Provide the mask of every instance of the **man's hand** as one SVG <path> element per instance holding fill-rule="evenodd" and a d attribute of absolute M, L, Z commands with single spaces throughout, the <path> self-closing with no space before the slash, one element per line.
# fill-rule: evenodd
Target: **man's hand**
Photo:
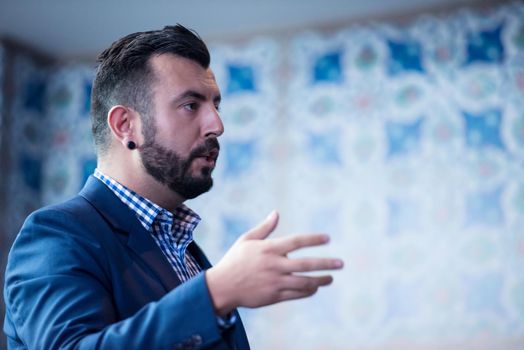
<path fill-rule="evenodd" d="M 278 216 L 277 212 L 272 212 L 263 222 L 240 237 L 229 250 L 218 264 L 206 271 L 206 278 L 212 301 L 218 315 L 223 316 L 240 306 L 253 308 L 272 304 L 287 300 L 302 298 L 313 295 L 320 286 L 329 285 L 333 280 L 331 276 L 310 276 L 296 275 L 295 273 L 325 270 L 340 269 L 344 265 L 340 259 L 314 258 L 305 258 L 289 259 L 286 254 L 302 248 L 323 245 L 329 241 L 329 237 L 323 234 L 307 235 L 301 235 L 265 240 L 276 227 L 278 222 Z"/>

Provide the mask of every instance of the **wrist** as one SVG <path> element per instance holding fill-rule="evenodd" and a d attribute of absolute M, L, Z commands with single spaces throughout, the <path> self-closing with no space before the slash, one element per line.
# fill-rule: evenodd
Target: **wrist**
<path fill-rule="evenodd" d="M 236 306 L 234 302 L 233 303 L 232 291 L 228 289 L 228 281 L 225 279 L 219 276 L 218 272 L 215 267 L 208 269 L 205 273 L 205 278 L 210 296 L 216 315 L 224 317 L 234 310 Z"/>

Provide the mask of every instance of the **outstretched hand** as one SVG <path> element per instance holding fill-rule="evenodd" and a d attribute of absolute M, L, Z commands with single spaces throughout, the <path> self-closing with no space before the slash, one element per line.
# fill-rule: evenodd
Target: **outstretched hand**
<path fill-rule="evenodd" d="M 313 295 L 321 286 L 329 285 L 334 279 L 330 276 L 310 276 L 298 275 L 295 273 L 325 270 L 341 269 L 343 265 L 340 259 L 318 258 L 300 258 L 294 259 L 288 258 L 287 254 L 302 248 L 323 245 L 329 241 L 329 237 L 323 234 L 301 235 L 271 239 L 266 239 L 274 230 L 278 223 L 278 212 L 272 212 L 263 222 L 240 237 L 228 251 L 220 262 L 215 266 L 206 271 L 206 278 L 212 301 L 218 315 L 226 315 L 235 308 L 240 306 L 253 308 L 272 304 L 287 300 L 303 298 Z"/>

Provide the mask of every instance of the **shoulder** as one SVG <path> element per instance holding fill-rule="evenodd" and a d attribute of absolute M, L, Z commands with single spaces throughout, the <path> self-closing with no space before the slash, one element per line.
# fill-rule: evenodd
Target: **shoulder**
<path fill-rule="evenodd" d="M 59 271 L 66 266 L 84 261 L 95 255 L 105 255 L 103 237 L 110 238 L 110 227 L 103 217 L 86 199 L 78 195 L 67 201 L 59 204 L 44 207 L 34 212 L 27 217 L 11 248 L 8 258 L 7 272 L 18 266 L 28 266 L 38 267 L 33 271 L 41 273 L 50 270 Z"/>
<path fill-rule="evenodd" d="M 78 234 L 84 235 L 97 230 L 90 230 L 87 228 L 103 225 L 103 216 L 83 197 L 78 195 L 62 203 L 52 205 L 41 208 L 30 214 L 26 219 L 14 243 L 25 235 L 34 236 L 44 235 L 47 239 L 63 232 L 64 239 L 73 238 Z"/>
<path fill-rule="evenodd" d="M 23 286 L 30 286 L 45 282 L 47 286 L 55 285 L 60 281 L 76 276 L 92 276 L 109 289 L 109 268 L 108 255 L 113 244 L 110 240 L 112 236 L 109 226 L 90 204 L 79 195 L 72 199 L 60 204 L 44 207 L 31 214 L 26 220 L 9 251 L 5 273 L 4 291 L 7 303 L 15 303 L 22 302 L 26 298 L 16 299 L 31 289 Z"/>
<path fill-rule="evenodd" d="M 24 222 L 24 226 L 35 221 L 48 217 L 57 216 L 79 216 L 89 212 L 94 209 L 82 196 L 77 195 L 64 202 L 56 204 L 45 206 L 31 213 Z"/>

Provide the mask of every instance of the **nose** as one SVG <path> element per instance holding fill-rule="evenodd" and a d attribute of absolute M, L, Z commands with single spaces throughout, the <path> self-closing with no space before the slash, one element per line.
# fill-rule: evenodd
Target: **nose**
<path fill-rule="evenodd" d="M 217 109 L 213 106 L 207 115 L 204 127 L 204 137 L 218 137 L 222 135 L 224 131 L 224 126 L 219 113 Z"/>

